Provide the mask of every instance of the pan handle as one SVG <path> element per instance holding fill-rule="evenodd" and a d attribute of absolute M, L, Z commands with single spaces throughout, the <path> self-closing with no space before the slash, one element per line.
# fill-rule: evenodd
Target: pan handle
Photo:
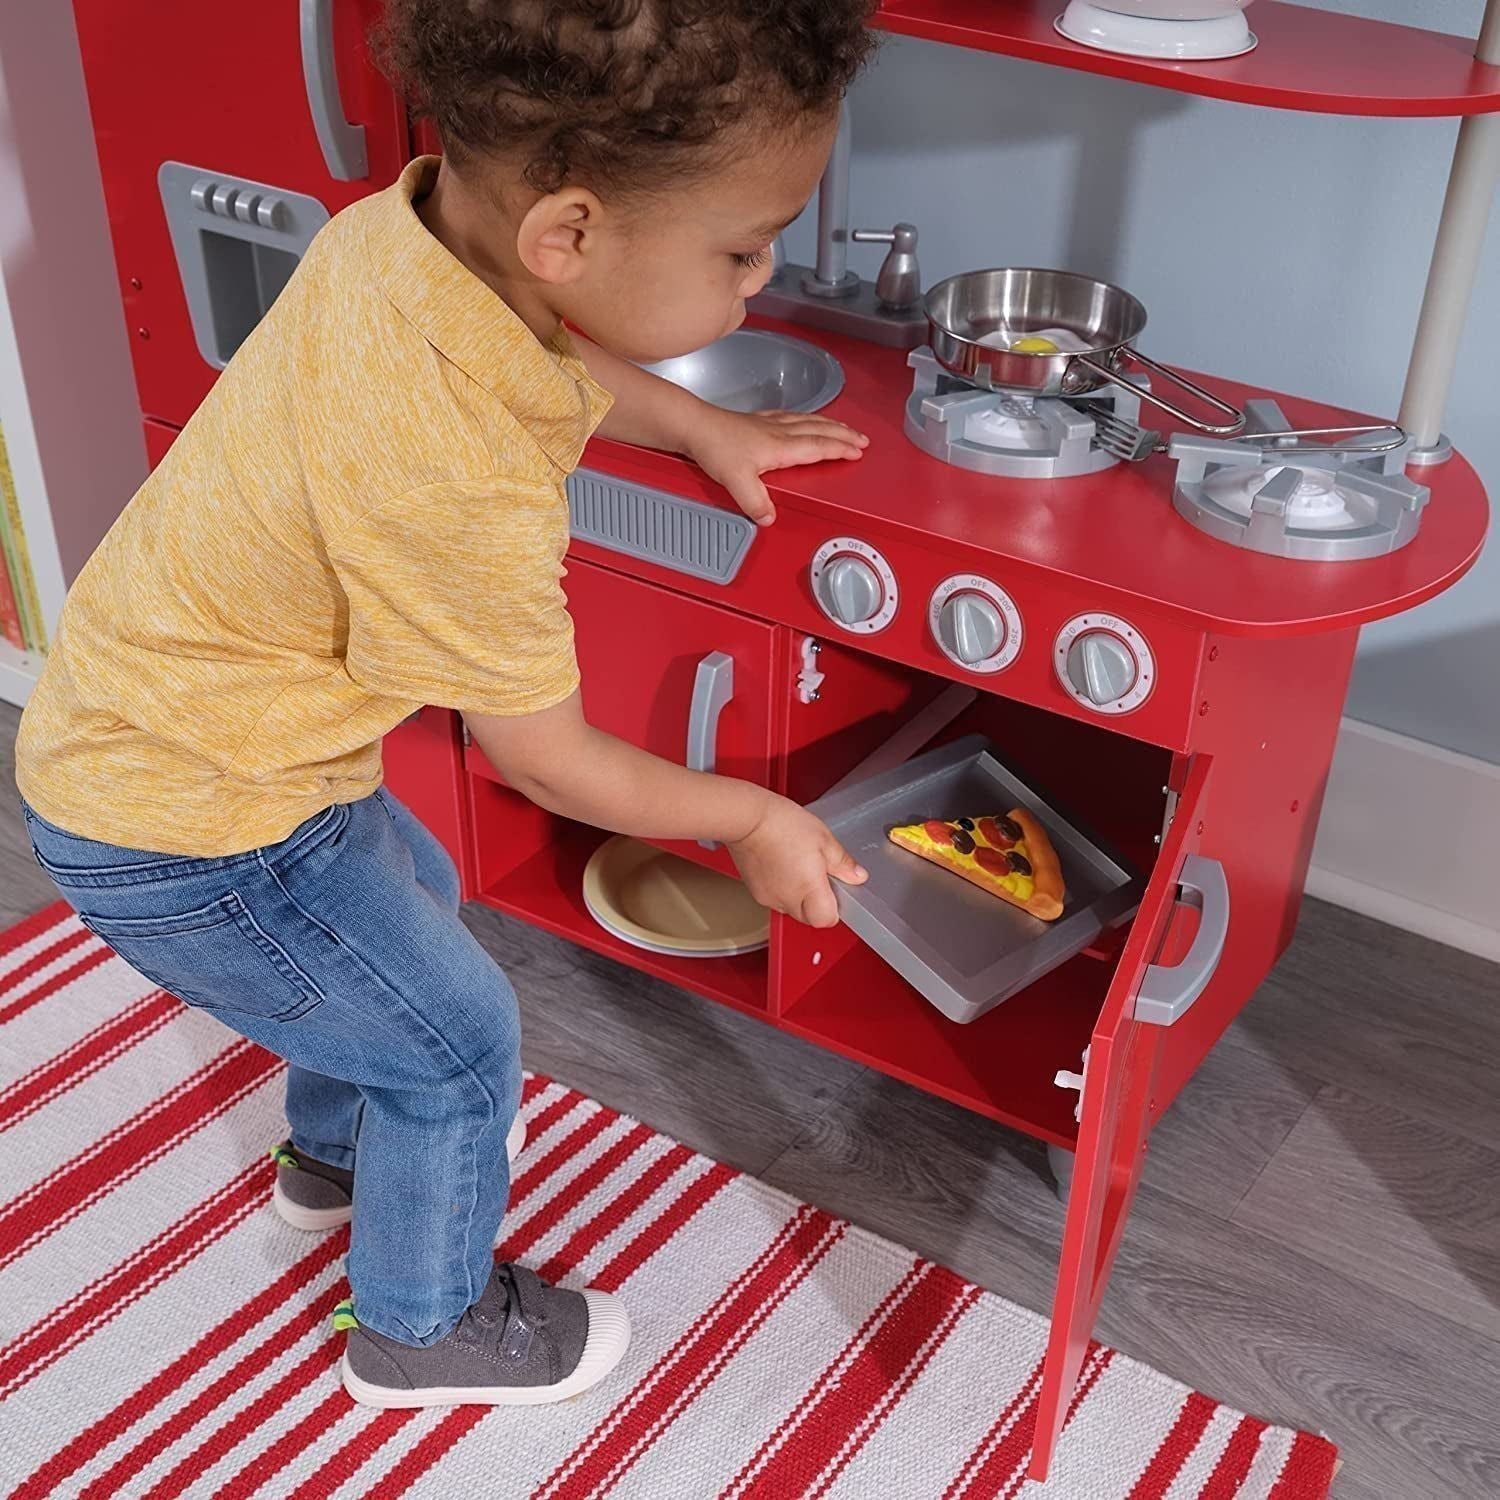
<path fill-rule="evenodd" d="M 1235 441 L 1258 445 L 1268 451 L 1283 449 L 1290 455 L 1311 453 L 1352 454 L 1382 454 L 1399 448 L 1410 441 L 1410 434 L 1394 422 L 1338 427 L 1295 429 L 1261 433 L 1241 434 Z M 1358 444 L 1351 443 L 1348 438 L 1389 432 L 1395 435 L 1383 441 Z M 1324 438 L 1337 436 L 1342 440 L 1337 443 L 1303 443 L 1302 438 Z M 1288 439 L 1299 440 L 1295 442 L 1284 442 Z"/>
<path fill-rule="evenodd" d="M 1161 409 L 1199 432 L 1216 436 L 1227 437 L 1239 433 L 1245 425 L 1245 416 L 1242 411 L 1210 393 L 1180 374 L 1145 355 L 1128 343 L 1119 347 L 1117 353 L 1127 356 L 1191 394 L 1216 411 L 1232 419 L 1230 423 L 1217 425 L 1203 422 L 1162 397 L 1142 388 L 1134 388 L 1140 398 Z M 1074 361 L 1112 383 L 1118 383 L 1120 371 L 1083 354 L 1073 356 Z"/>

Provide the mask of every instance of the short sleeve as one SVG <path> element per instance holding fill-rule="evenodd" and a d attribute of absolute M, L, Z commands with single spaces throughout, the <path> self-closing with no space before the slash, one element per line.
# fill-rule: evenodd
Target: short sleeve
<path fill-rule="evenodd" d="M 557 488 L 545 482 L 499 477 L 425 487 L 379 506 L 329 543 L 329 557 L 349 601 L 347 667 L 352 678 L 375 693 L 413 702 L 505 717 L 540 711 L 566 699 L 578 685 L 572 626 L 561 584 L 568 534 L 567 504 Z"/>

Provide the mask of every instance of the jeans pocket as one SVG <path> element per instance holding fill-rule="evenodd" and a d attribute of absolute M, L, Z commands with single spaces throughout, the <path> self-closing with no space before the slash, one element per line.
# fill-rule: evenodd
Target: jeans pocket
<path fill-rule="evenodd" d="M 193 1006 L 231 1016 L 238 1013 L 265 1020 L 292 1021 L 304 1015 L 324 1000 L 323 992 L 283 946 L 269 935 L 237 892 L 231 892 L 208 905 L 176 915 L 142 918 L 103 918 L 80 912 L 80 920 L 144 977 Z"/>

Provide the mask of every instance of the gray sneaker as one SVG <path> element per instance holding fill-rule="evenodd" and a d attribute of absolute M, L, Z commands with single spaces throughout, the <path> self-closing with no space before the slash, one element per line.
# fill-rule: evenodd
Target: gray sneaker
<path fill-rule="evenodd" d="M 269 1152 L 278 1167 L 273 1192 L 273 1205 L 284 1221 L 299 1230 L 322 1231 L 349 1222 L 352 1217 L 353 1172 L 323 1163 L 297 1151 L 288 1139 Z M 514 1163 L 526 1142 L 526 1126 L 521 1116 L 517 1115 L 507 1136 L 506 1147 L 509 1160 Z"/>
<path fill-rule="evenodd" d="M 622 1301 L 612 1294 L 590 1290 L 575 1292 L 552 1288 L 527 1268 L 499 1263 L 482 1295 L 447 1336 L 425 1349 L 405 1345 L 359 1325 L 350 1302 L 340 1303 L 333 1325 L 349 1332 L 341 1370 L 344 1389 L 360 1404 L 380 1408 L 406 1408 L 461 1404 L 534 1405 L 569 1399 L 599 1382 L 619 1364 L 630 1343 L 630 1322 Z"/>

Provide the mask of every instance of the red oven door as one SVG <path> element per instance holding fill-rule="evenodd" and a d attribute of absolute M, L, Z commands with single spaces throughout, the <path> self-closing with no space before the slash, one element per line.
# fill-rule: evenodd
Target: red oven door
<path fill-rule="evenodd" d="M 1158 1059 L 1166 1028 L 1185 1015 L 1214 978 L 1227 934 L 1231 897 L 1221 864 L 1200 852 L 1214 842 L 1204 806 L 1212 760 L 1203 754 L 1189 762 L 1172 821 L 1092 1036 L 1084 1076 L 1080 1129 L 1068 1203 L 1049 1340 L 1042 1373 L 1029 1475 L 1043 1481 L 1079 1384 L 1098 1371 L 1086 1368 L 1092 1331 L 1143 1165 L 1146 1140 L 1158 1108 L 1154 1092 Z"/>
<path fill-rule="evenodd" d="M 312 200 L 329 214 L 391 182 L 409 156 L 407 121 L 398 97 L 371 62 L 365 34 L 381 12 L 380 0 L 262 0 L 256 5 L 211 4 L 200 0 L 74 0 L 79 39 L 143 414 L 181 427 L 217 377 L 194 331 L 159 172 L 167 162 L 197 169 L 180 189 L 187 195 L 199 178 L 241 180 Z M 226 324 L 219 341 L 225 348 L 253 324 L 254 308 L 278 290 L 296 259 L 276 237 L 288 228 L 285 210 L 265 209 L 266 224 L 244 223 L 226 198 L 219 217 L 200 216 L 208 241 L 207 292 Z M 179 239 L 192 239 L 200 219 L 179 216 Z"/>

